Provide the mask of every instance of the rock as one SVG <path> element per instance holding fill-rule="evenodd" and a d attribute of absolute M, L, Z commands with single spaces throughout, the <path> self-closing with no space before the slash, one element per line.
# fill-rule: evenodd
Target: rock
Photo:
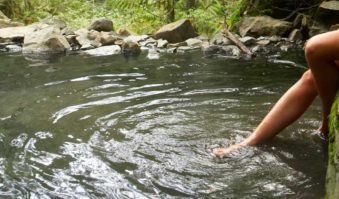
<path fill-rule="evenodd" d="M 67 39 L 65 40 L 67 40 L 71 47 L 71 50 L 76 51 L 74 50 L 78 50 L 82 47 L 81 46 L 76 39 L 76 35 L 68 35 L 64 37 Z"/>
<path fill-rule="evenodd" d="M 136 55 L 140 54 L 141 50 L 139 45 L 138 44 L 138 43 L 130 41 L 124 41 L 124 44 L 123 42 L 121 49 L 122 47 L 122 53 L 125 55 Z"/>
<path fill-rule="evenodd" d="M 300 28 L 301 26 L 302 21 L 304 16 L 304 14 L 300 14 L 300 12 L 295 18 L 293 21 L 293 28 Z"/>
<path fill-rule="evenodd" d="M 314 23 L 313 25 L 309 27 L 309 31 L 308 33 L 310 37 L 314 37 L 313 36 L 327 32 L 328 30 L 325 26 L 325 25 L 317 23 Z"/>
<path fill-rule="evenodd" d="M 69 27 L 65 27 L 67 28 L 64 28 L 61 30 L 61 34 L 65 36 L 71 35 L 75 35 L 75 33 L 73 29 Z"/>
<path fill-rule="evenodd" d="M 224 55 L 229 56 L 234 56 L 239 57 L 241 53 L 241 51 L 237 46 L 233 45 L 227 45 L 229 46 L 224 46 L 222 47 L 223 53 Z"/>
<path fill-rule="evenodd" d="M 70 48 L 70 46 L 65 37 L 64 37 L 60 34 L 60 30 L 54 27 L 50 27 L 45 29 L 36 31 L 30 34 L 26 35 L 24 39 L 23 50 L 24 53 L 49 53 L 60 52 L 64 52 Z"/>
<path fill-rule="evenodd" d="M 120 36 L 125 37 L 129 37 L 127 36 L 134 35 L 132 33 L 125 28 L 120 28 L 119 30 L 118 28 L 117 34 Z"/>
<path fill-rule="evenodd" d="M 129 36 L 125 38 L 124 37 L 124 41 L 130 41 L 136 43 L 138 43 L 146 40 L 151 37 L 147 35 L 131 35 Z"/>
<path fill-rule="evenodd" d="M 96 33 L 92 31 L 91 36 L 89 31 L 86 29 L 78 29 L 80 30 L 75 31 L 76 37 L 77 42 L 79 43 L 81 47 L 80 49 L 82 50 L 86 50 L 99 47 L 102 44 L 97 40 L 95 39 L 98 37 L 94 36 Z"/>
<path fill-rule="evenodd" d="M 59 29 L 60 30 L 61 30 L 67 27 L 67 26 L 66 22 L 60 19 L 60 18 L 56 16 L 52 16 L 47 18 L 46 18 L 37 23 L 34 24 L 38 25 L 42 25 L 43 24 L 48 26 L 46 27 L 52 26 Z"/>
<path fill-rule="evenodd" d="M 101 32 L 100 35 L 100 42 L 103 46 L 107 45 L 111 45 L 116 44 L 114 43 L 118 40 L 122 40 L 123 39 L 118 36 L 113 35 L 111 32 Z"/>
<path fill-rule="evenodd" d="M 222 53 L 222 50 L 220 46 L 216 45 L 203 44 L 202 46 L 202 50 L 204 54 L 204 55 L 209 56 L 220 53 L 221 51 Z"/>
<path fill-rule="evenodd" d="M 139 42 L 139 43 L 142 47 L 149 48 L 153 48 L 157 47 L 157 42 L 158 44 L 157 40 L 154 39 L 150 37 L 150 38 L 147 39 L 147 40 Z"/>
<path fill-rule="evenodd" d="M 177 48 L 176 52 L 179 53 L 186 53 L 186 52 L 191 50 L 194 48 L 187 46 L 181 46 Z"/>
<path fill-rule="evenodd" d="M 30 35 L 34 30 L 35 32 L 36 28 L 32 26 L 22 26 L 18 27 L 12 27 L 4 28 L 0 29 L 0 43 L 13 42 L 22 43 L 24 40 L 25 35 Z"/>
<path fill-rule="evenodd" d="M 92 30 L 101 31 L 105 31 L 110 32 L 108 31 L 113 31 L 113 21 L 112 21 L 108 19 L 102 18 L 97 19 L 93 20 L 89 28 L 87 29 Z"/>
<path fill-rule="evenodd" d="M 176 43 L 184 41 L 187 39 L 192 38 L 198 36 L 193 27 L 190 21 L 186 19 L 182 19 L 182 20 L 177 21 L 166 25 L 159 29 L 155 34 L 155 38 L 158 39 L 163 39 L 167 40 L 170 43 Z"/>
<path fill-rule="evenodd" d="M 240 22 L 239 27 L 239 32 L 242 37 L 246 35 L 257 37 L 262 36 L 271 36 L 276 35 L 281 36 L 285 36 L 291 31 L 292 27 L 292 23 L 276 19 L 271 18 L 273 17 L 265 16 L 259 16 L 257 17 L 244 17 L 242 21 Z"/>
<path fill-rule="evenodd" d="M 22 50 L 22 46 L 18 45 L 8 45 L 4 48 L 6 48 L 8 52 L 13 53 L 21 52 Z"/>
<path fill-rule="evenodd" d="M 290 34 L 288 38 L 289 41 L 294 42 L 301 42 L 303 40 L 303 36 L 300 30 L 298 29 L 294 29 Z"/>
<path fill-rule="evenodd" d="M 202 41 L 199 39 L 193 38 L 189 38 L 191 39 L 188 39 L 185 41 L 189 47 L 198 48 L 200 48 L 202 44 Z"/>
<path fill-rule="evenodd" d="M 268 39 L 264 39 L 260 40 L 256 40 L 258 41 L 256 42 L 258 45 L 265 46 L 269 44 L 270 44 L 271 41 Z"/>
<path fill-rule="evenodd" d="M 211 44 L 218 45 L 229 45 L 233 44 L 233 42 L 224 36 L 222 33 L 219 33 L 215 35 L 211 40 Z"/>
<path fill-rule="evenodd" d="M 106 56 L 110 55 L 119 54 L 121 53 L 121 47 L 117 45 L 112 45 L 108 46 L 104 46 L 93 49 L 83 51 L 85 52 L 85 53 L 90 55 L 97 56 Z"/>
<path fill-rule="evenodd" d="M 166 48 L 168 44 L 168 41 L 163 39 L 159 39 L 158 41 L 157 39 L 157 47 L 160 48 Z"/>
<path fill-rule="evenodd" d="M 171 43 L 167 45 L 167 48 L 177 48 L 183 46 L 187 46 L 187 44 L 184 40 L 184 42 L 175 43 Z"/>
<path fill-rule="evenodd" d="M 317 21 L 320 25 L 325 27 L 328 30 L 331 25 L 338 24 L 339 22 L 339 17 L 338 19 L 339 11 L 339 1 L 335 1 L 333 0 L 331 1 L 322 1 L 316 13 L 315 17 L 315 21 Z"/>
<path fill-rule="evenodd" d="M 338 30 L 339 28 L 339 24 L 334 24 L 336 25 L 332 25 L 329 30 L 331 31 Z"/>
<path fill-rule="evenodd" d="M 246 37 L 243 37 L 239 39 L 243 44 L 247 46 L 254 45 L 256 43 L 256 39 L 252 37 L 248 36 L 244 36 Z"/>

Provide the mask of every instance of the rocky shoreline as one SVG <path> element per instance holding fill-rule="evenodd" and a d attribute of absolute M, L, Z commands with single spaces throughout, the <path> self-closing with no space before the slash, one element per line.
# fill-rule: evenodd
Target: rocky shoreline
<path fill-rule="evenodd" d="M 280 28 L 290 29 L 284 23 L 271 29 L 274 33 L 266 32 L 268 36 L 260 36 L 256 38 L 245 34 L 243 37 L 236 35 L 240 42 L 249 48 L 253 55 L 249 56 L 245 53 L 221 31 L 212 38 L 209 38 L 197 35 L 190 21 L 185 19 L 166 25 L 161 28 L 153 35 L 137 35 L 132 33 L 125 29 L 120 29 L 114 32 L 113 21 L 102 18 L 94 20 L 88 27 L 76 30 L 72 30 L 65 22 L 56 17 L 50 17 L 39 22 L 25 26 L 15 23 L 13 27 L 0 28 L 0 52 L 15 53 L 21 52 L 26 55 L 59 54 L 72 52 L 89 54 L 95 56 L 104 56 L 116 54 L 122 54 L 128 56 L 138 55 L 142 51 L 148 51 L 147 58 L 152 59 L 158 59 L 161 53 L 184 53 L 191 50 L 201 49 L 206 56 L 212 56 L 216 55 L 228 58 L 247 58 L 257 54 L 268 53 L 275 49 L 278 51 L 287 51 L 297 44 L 302 45 L 301 39 L 296 43 L 294 39 L 282 37 L 281 35 L 275 33 L 277 27 Z M 260 17 L 265 20 L 275 20 L 269 17 L 264 18 Z"/>
<path fill-rule="evenodd" d="M 22 24 L 12 21 L 0 11 L 0 52 L 15 53 L 21 52 L 26 55 L 60 54 L 72 52 L 79 53 L 83 53 L 95 56 L 103 56 L 117 54 L 122 54 L 128 56 L 138 55 L 142 51 L 148 51 L 148 59 L 158 59 L 161 53 L 183 53 L 191 50 L 200 49 L 207 56 L 222 56 L 228 58 L 250 58 L 256 55 L 262 55 L 273 54 L 280 51 L 287 51 L 292 48 L 296 47 L 301 48 L 307 39 L 317 34 L 331 30 L 338 29 L 339 25 L 334 21 L 331 23 L 323 23 L 324 19 L 328 18 L 339 13 L 336 9 L 339 5 L 339 1 L 326 1 L 319 5 L 317 13 L 318 18 L 311 19 L 311 16 L 300 13 L 294 17 L 294 21 L 288 21 L 276 19 L 268 16 L 244 17 L 234 30 L 240 34 L 231 33 L 238 42 L 234 42 L 223 30 L 211 38 L 204 37 L 198 35 L 188 19 L 183 19 L 164 26 L 158 30 L 155 34 L 149 35 L 136 35 L 123 28 L 114 31 L 114 24 L 112 20 L 103 18 L 93 20 L 91 24 L 86 28 L 75 30 L 70 27 L 63 21 L 56 17 L 51 17 L 26 26 Z M 247 52 L 239 45 L 241 45 L 246 48 Z"/>

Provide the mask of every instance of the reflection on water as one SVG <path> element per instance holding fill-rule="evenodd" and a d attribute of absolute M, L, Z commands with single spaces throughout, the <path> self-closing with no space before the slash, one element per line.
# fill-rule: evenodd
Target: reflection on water
<path fill-rule="evenodd" d="M 220 160 L 215 159 L 210 155 L 212 148 L 231 144 L 242 140 L 248 136 L 277 99 L 302 73 L 304 69 L 277 64 L 268 63 L 264 57 L 249 61 L 203 58 L 199 52 L 182 55 L 164 55 L 158 60 L 148 60 L 144 54 L 134 59 L 126 59 L 119 55 L 95 58 L 81 55 L 73 55 L 46 62 L 29 61 L 18 55 L 1 55 L 0 76 L 0 198 L 11 198 L 288 198 L 321 198 L 324 194 L 324 188 L 326 160 L 325 149 L 321 140 L 311 132 L 319 126 L 320 108 L 317 102 L 296 124 L 287 129 L 274 140 L 262 146 L 247 148 L 234 153 L 231 157 Z M 302 64 L 302 58 L 288 56 L 292 60 Z"/>

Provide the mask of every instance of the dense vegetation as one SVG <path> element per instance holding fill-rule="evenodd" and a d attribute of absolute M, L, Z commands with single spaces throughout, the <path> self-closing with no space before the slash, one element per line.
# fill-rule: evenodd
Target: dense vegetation
<path fill-rule="evenodd" d="M 225 15 L 228 26 L 232 26 L 239 18 L 245 0 L 71 0 L 0 0 L 0 9 L 8 16 L 12 19 L 26 23 L 26 24 L 38 21 L 49 16 L 59 16 L 75 28 L 83 27 L 87 27 L 88 23 L 94 18 L 101 17 L 106 17 L 113 20 L 116 28 L 125 27 L 137 33 L 151 33 L 162 25 L 175 20 L 183 18 L 187 18 L 191 19 L 200 34 L 210 35 L 216 32 L 222 28 Z"/>

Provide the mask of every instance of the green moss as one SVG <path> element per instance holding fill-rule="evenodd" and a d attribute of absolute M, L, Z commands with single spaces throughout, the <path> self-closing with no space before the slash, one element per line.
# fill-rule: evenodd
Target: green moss
<path fill-rule="evenodd" d="M 326 194 L 325 198 L 327 199 L 331 199 L 338 198 L 338 193 L 337 189 L 339 185 L 339 183 L 337 180 L 336 175 L 337 177 L 339 171 L 338 168 L 338 155 L 336 149 L 337 145 L 339 141 L 338 136 L 337 138 L 339 132 L 338 109 L 339 97 L 333 104 L 331 111 L 329 125 L 328 146 L 328 164 L 326 178 Z"/>
<path fill-rule="evenodd" d="M 334 161 L 336 150 L 335 137 L 335 133 L 336 131 L 339 132 L 339 124 L 337 116 L 338 101 L 339 99 L 335 101 L 332 107 L 330 116 L 329 127 L 329 133 L 328 138 L 329 146 L 328 150 L 329 154 L 329 161 L 331 161 L 331 163 L 334 163 Z"/>

